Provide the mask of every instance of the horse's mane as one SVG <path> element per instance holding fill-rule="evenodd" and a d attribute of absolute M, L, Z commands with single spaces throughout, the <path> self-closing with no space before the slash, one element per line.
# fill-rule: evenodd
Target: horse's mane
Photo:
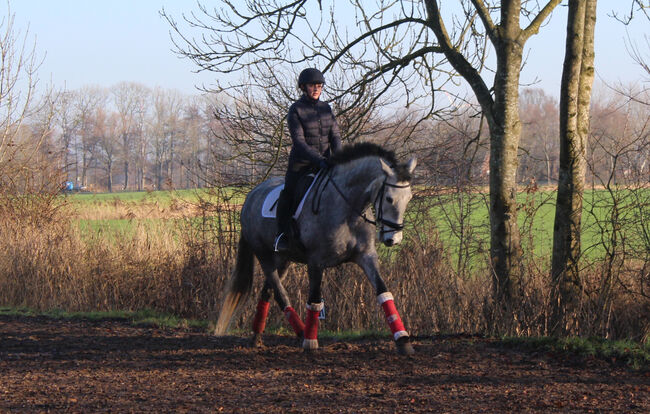
<path fill-rule="evenodd" d="M 344 146 L 330 157 L 328 161 L 333 165 L 344 164 L 362 158 L 370 156 L 382 157 L 393 169 L 396 173 L 399 181 L 411 181 L 412 178 L 405 165 L 398 163 L 397 159 L 394 152 L 386 149 L 377 144 L 369 142 L 362 142 Z"/>

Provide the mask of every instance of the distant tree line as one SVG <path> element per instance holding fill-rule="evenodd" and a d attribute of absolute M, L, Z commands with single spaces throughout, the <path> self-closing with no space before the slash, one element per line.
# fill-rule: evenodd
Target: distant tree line
<path fill-rule="evenodd" d="M 287 131 L 276 131 L 270 126 L 280 124 L 283 112 L 259 106 L 245 109 L 215 94 L 189 96 L 173 90 L 152 89 L 136 83 L 122 82 L 110 88 L 88 87 L 64 92 L 28 118 L 19 135 L 22 142 L 41 140 L 39 148 L 43 162 L 59 169 L 61 182 L 70 181 L 77 187 L 93 191 L 112 191 L 198 188 L 223 184 L 245 184 L 259 181 L 268 175 L 282 175 L 289 147 Z M 489 174 L 489 146 L 487 133 L 475 108 L 470 107 L 457 111 L 447 119 L 429 120 L 405 131 L 409 115 L 375 114 L 362 129 L 352 128 L 347 114 L 339 114 L 346 141 L 373 140 L 403 152 L 415 152 L 423 161 L 417 171 L 423 183 L 441 186 L 458 186 L 460 180 L 471 186 L 487 185 Z M 592 138 L 588 152 L 589 168 L 586 181 L 602 187 L 608 182 L 621 183 L 643 182 L 649 171 L 650 148 L 647 131 L 648 107 L 606 90 L 592 102 Z M 523 89 L 520 105 L 522 126 L 517 179 L 520 186 L 556 184 L 559 166 L 558 133 L 558 100 L 540 89 Z"/>
<path fill-rule="evenodd" d="M 47 151 L 57 154 L 63 178 L 74 183 L 76 187 L 100 191 L 139 190 L 171 188 L 190 188 L 204 186 L 202 170 L 210 147 L 210 128 L 209 103 L 203 98 L 185 96 L 176 91 L 158 88 L 152 89 L 136 83 L 123 82 L 109 88 L 85 87 L 78 90 L 63 92 L 56 101 L 54 111 L 55 115 Z"/>

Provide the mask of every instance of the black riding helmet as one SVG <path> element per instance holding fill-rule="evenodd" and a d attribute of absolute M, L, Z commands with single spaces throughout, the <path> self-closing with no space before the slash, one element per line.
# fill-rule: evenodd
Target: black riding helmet
<path fill-rule="evenodd" d="M 318 69 L 312 68 L 308 68 L 303 70 L 300 74 L 298 79 L 298 83 L 299 87 L 305 84 L 324 84 L 325 80 L 324 76 Z"/>

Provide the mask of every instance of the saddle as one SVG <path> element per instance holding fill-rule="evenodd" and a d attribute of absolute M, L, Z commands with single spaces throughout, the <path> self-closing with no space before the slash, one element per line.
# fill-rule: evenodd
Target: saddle
<path fill-rule="evenodd" d="M 291 204 L 291 211 L 294 221 L 299 216 L 302 211 L 306 197 L 312 189 L 315 179 L 320 173 L 309 172 L 299 177 L 296 187 L 294 197 Z M 268 193 L 263 203 L 261 213 L 263 217 L 270 218 L 275 218 L 276 216 L 277 205 L 280 193 L 284 189 L 284 184 L 280 184 Z"/>

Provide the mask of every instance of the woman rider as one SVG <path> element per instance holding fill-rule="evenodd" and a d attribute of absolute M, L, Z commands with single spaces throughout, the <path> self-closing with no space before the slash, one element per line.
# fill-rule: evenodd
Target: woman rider
<path fill-rule="evenodd" d="M 325 80 L 323 75 L 318 69 L 308 68 L 301 72 L 298 79 L 298 86 L 303 95 L 289 108 L 287 119 L 292 144 L 287 171 L 285 177 L 285 186 L 278 199 L 277 214 L 278 233 L 274 246 L 276 252 L 286 251 L 289 247 L 291 212 L 295 190 L 298 178 L 310 170 L 319 169 L 324 169 L 328 167 L 328 157 L 341 148 L 341 138 L 339 128 L 330 106 L 325 102 L 319 100 Z"/>

